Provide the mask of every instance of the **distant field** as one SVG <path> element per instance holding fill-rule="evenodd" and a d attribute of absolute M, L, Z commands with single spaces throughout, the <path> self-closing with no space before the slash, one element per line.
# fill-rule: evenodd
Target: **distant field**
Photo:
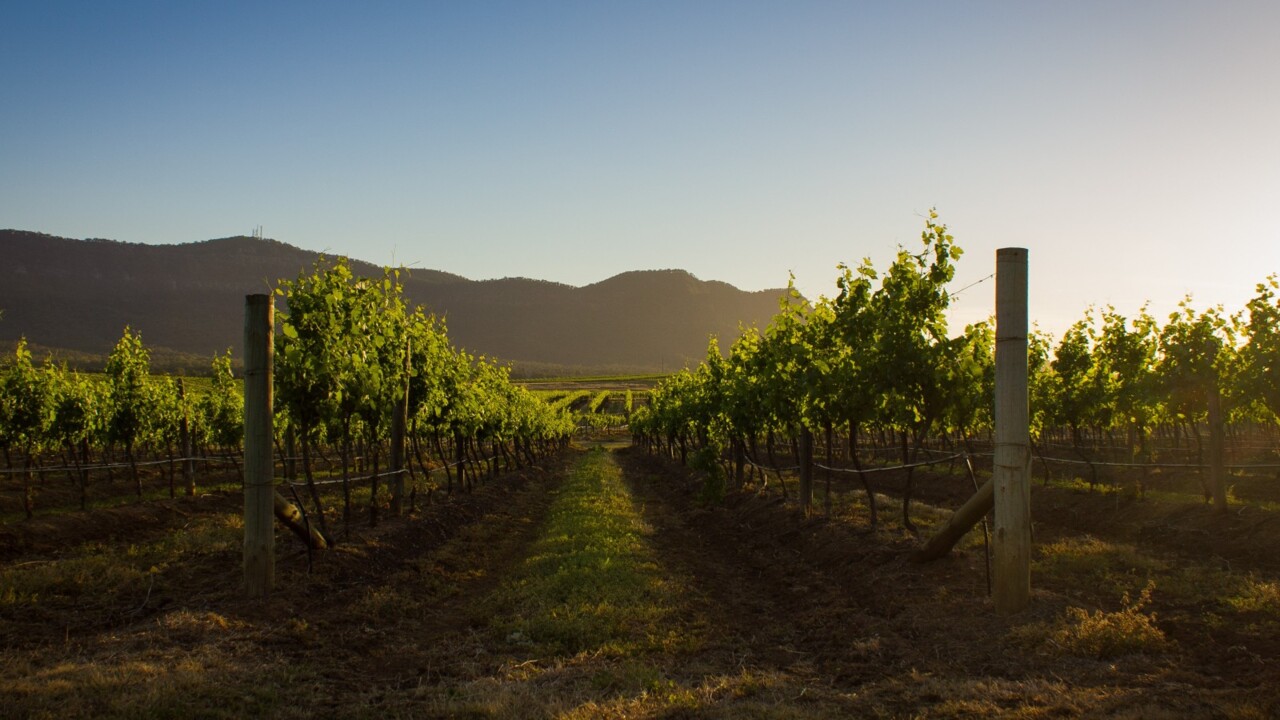
<path fill-rule="evenodd" d="M 624 391 L 628 389 L 648 391 L 658 384 L 667 374 L 649 374 L 645 375 L 628 375 L 573 377 L 555 377 L 520 380 L 512 380 L 515 384 L 523 386 L 535 392 L 573 391 L 592 390 L 596 391 L 611 390 Z"/>
<path fill-rule="evenodd" d="M 592 432 L 615 432 L 625 427 L 634 408 L 648 404 L 650 391 L 665 375 L 650 374 L 646 375 L 619 375 L 580 377 L 556 377 L 512 382 L 526 388 L 543 401 L 555 407 L 562 407 L 572 412 L 580 428 Z"/>

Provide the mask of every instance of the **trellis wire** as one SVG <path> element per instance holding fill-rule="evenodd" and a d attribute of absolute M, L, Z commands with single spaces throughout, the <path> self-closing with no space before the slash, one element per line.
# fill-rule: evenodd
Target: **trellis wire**
<path fill-rule="evenodd" d="M 333 478 L 317 481 L 311 481 L 317 486 L 335 484 L 344 482 L 361 482 L 384 477 L 411 473 L 409 468 L 397 470 L 392 470 L 372 475 L 344 478 Z M 467 463 L 486 463 L 491 462 L 500 456 L 495 455 L 484 459 L 460 461 L 427 470 L 428 473 L 458 466 Z M 292 486 L 304 487 L 308 485 L 307 481 L 296 481 L 290 480 L 286 483 Z"/>
<path fill-rule="evenodd" d="M 190 457 L 159 460 L 141 461 L 134 463 L 118 463 L 87 465 L 33 466 L 28 469 L 15 468 L 7 469 L 0 469 L 0 474 L 14 474 L 46 472 L 86 471 L 113 469 L 121 469 L 133 467 L 142 467 L 187 462 L 235 462 L 238 458 L 234 456 L 211 456 L 207 457 Z"/>

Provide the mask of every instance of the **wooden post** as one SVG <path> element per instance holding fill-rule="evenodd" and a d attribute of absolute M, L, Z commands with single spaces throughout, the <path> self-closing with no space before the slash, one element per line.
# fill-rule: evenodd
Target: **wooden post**
<path fill-rule="evenodd" d="M 997 251 L 996 290 L 996 321 L 995 443 L 993 473 L 994 529 L 994 576 L 993 599 L 998 614 L 1012 614 L 1025 609 L 1030 601 L 1030 557 L 1031 553 L 1028 370 L 1027 250 L 1023 248 L 1002 248 Z"/>
<path fill-rule="evenodd" d="M 272 453 L 273 431 L 272 401 L 273 381 L 273 304 L 271 295 L 257 294 L 246 296 L 245 313 L 244 445 L 245 465 L 244 555 L 243 566 L 247 596 L 258 598 L 266 597 L 272 588 L 274 580 L 274 466 Z"/>
<path fill-rule="evenodd" d="M 410 341 L 406 338 L 404 365 L 404 381 L 402 391 L 398 390 L 392 417 L 390 457 L 390 471 L 397 473 L 391 476 L 391 512 L 395 517 L 402 514 L 404 496 L 405 440 L 407 421 L 410 362 Z"/>

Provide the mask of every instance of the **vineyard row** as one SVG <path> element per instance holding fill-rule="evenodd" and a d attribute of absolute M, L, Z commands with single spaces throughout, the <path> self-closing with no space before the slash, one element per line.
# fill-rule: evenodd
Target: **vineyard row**
<path fill-rule="evenodd" d="M 739 336 L 726 357 L 713 339 L 702 364 L 666 378 L 651 392 L 650 403 L 632 416 L 634 443 L 704 469 L 710 492 L 721 492 L 728 482 L 742 484 L 748 457 L 773 468 L 777 445 L 792 449 L 800 475 L 799 501 L 807 508 L 811 500 L 816 447 L 823 444 L 828 457 L 839 443 L 855 472 L 867 462 L 866 442 L 892 449 L 900 465 L 908 467 L 903 494 L 903 522 L 910 529 L 911 467 L 924 460 L 930 439 L 961 448 L 967 440 L 990 436 L 995 392 L 994 322 L 975 322 L 953 337 L 947 328 L 948 288 L 962 252 L 933 212 L 922 234 L 923 249 L 915 254 L 902 248 L 883 276 L 866 260 L 856 268 L 841 265 L 834 296 L 808 301 L 792 288 L 766 329 L 750 328 Z M 1104 462 L 1150 465 L 1174 449 L 1186 463 L 1188 448 L 1194 448 L 1195 463 L 1222 468 L 1228 437 L 1262 444 L 1267 450 L 1239 462 L 1275 462 L 1280 414 L 1280 282 L 1272 274 L 1244 309 L 1230 315 L 1220 307 L 1197 311 L 1188 297 L 1163 325 L 1143 309 L 1131 320 L 1110 307 L 1091 311 L 1057 340 L 1036 330 L 1028 338 L 1029 417 L 1032 447 L 1061 446 L 1086 465 Z M 1226 496 L 1221 476 L 1209 478 L 1215 504 L 1225 510 Z M 874 494 L 869 480 L 862 476 L 875 522 Z"/>

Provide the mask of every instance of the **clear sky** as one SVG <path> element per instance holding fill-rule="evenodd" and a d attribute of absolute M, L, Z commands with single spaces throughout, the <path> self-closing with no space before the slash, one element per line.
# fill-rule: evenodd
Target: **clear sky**
<path fill-rule="evenodd" d="M 1056 334 L 1095 303 L 1132 313 L 1147 299 L 1162 317 L 1189 291 L 1199 304 L 1239 309 L 1266 275 L 1280 270 L 1280 40 L 1280 3 L 1273 0 L 947 2 L 537 2 L 74 2 L 10 0 L 0 9 L 0 227 L 146 243 L 191 242 L 253 231 L 309 249 L 484 278 L 520 275 L 583 285 L 632 269 L 679 268 L 749 289 L 784 286 L 790 269 L 808 296 L 834 292 L 835 263 L 870 257 L 883 268 L 899 244 L 915 250 L 926 212 L 935 205 L 964 250 L 955 289 L 991 274 L 998 246 L 1030 248 L 1031 317 Z M 956 326 L 989 314 L 994 290 L 988 281 L 963 293 L 952 316 Z"/>

